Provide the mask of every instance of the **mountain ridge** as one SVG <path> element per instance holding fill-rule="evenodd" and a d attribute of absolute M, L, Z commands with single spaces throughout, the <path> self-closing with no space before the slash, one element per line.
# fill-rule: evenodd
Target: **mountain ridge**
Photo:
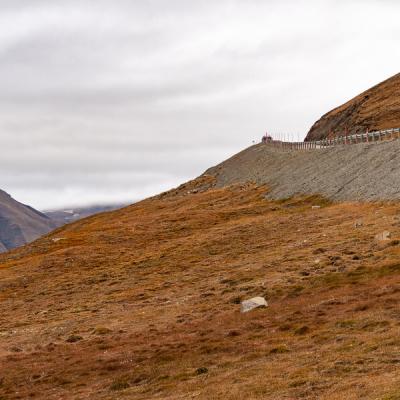
<path fill-rule="evenodd" d="M 21 203 L 12 198 L 12 196 L 3 190 L 0 190 L 0 252 L 8 251 L 28 243 L 49 232 L 56 227 L 55 223 L 48 217 L 39 211 L 27 205 Z"/>
<path fill-rule="evenodd" d="M 343 104 L 326 113 L 317 121 L 313 125 L 306 136 L 305 141 L 319 140 L 334 136 L 357 133 L 361 132 L 396 128 L 400 128 L 400 72 L 365 91 Z"/>

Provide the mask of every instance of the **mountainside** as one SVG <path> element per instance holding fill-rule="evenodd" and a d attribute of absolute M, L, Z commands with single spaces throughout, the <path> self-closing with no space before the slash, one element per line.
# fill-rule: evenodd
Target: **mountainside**
<path fill-rule="evenodd" d="M 219 400 L 258 399 L 385 400 L 398 398 L 400 385 L 398 370 L 400 278 L 400 205 L 377 203 L 333 204 L 317 196 L 300 197 L 278 201 L 266 200 L 265 187 L 248 184 L 217 188 L 216 178 L 204 176 L 175 190 L 111 213 L 101 214 L 67 225 L 27 246 L 0 256 L 0 398 L 5 399 L 180 399 Z M 240 301 L 262 295 L 269 303 L 269 307 L 240 314 Z M 390 232 L 388 240 L 374 238 L 385 231 Z"/>
<path fill-rule="evenodd" d="M 2 252 L 21 246 L 34 240 L 40 236 L 47 233 L 56 226 L 47 216 L 32 208 L 18 202 L 5 192 L 0 189 L 0 252 Z"/>
<path fill-rule="evenodd" d="M 400 139 L 306 151 L 290 151 L 262 144 L 252 146 L 209 170 L 200 177 L 175 189 L 124 208 L 70 223 L 23 247 L 0 255 L 0 399 L 55 399 L 103 400 L 126 399 L 273 400 L 280 399 L 359 400 L 394 400 L 400 398 L 399 352 L 400 320 L 398 309 L 400 298 L 400 201 L 400 173 Z M 22 222 L 35 216 L 51 224 L 50 219 L 0 193 L 1 214 L 14 215 L 3 232 L 15 232 L 15 240 L 21 240 Z M 268 301 L 267 307 L 241 313 L 241 302 L 260 295 Z M 8 244 L 1 240 L 0 249 Z"/>
<path fill-rule="evenodd" d="M 371 130 L 380 130 L 400 127 L 400 73 L 364 92 L 348 102 L 322 116 L 312 127 L 306 137 L 305 141 L 318 140 L 327 138 L 329 134 L 336 135 L 344 135 L 347 128 L 349 133 L 365 132 L 367 129 Z"/>

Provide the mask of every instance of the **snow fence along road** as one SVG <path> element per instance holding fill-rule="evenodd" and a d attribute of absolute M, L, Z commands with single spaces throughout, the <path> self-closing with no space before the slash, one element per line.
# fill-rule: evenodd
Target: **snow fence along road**
<path fill-rule="evenodd" d="M 340 145 L 355 144 L 361 143 L 378 142 L 390 139 L 400 138 L 400 128 L 394 128 L 392 129 L 361 133 L 362 134 L 344 135 L 339 135 L 332 138 L 318 141 L 302 142 L 295 142 L 277 141 L 275 140 L 264 142 L 263 143 L 270 146 L 294 150 L 301 150 L 318 149 Z"/>

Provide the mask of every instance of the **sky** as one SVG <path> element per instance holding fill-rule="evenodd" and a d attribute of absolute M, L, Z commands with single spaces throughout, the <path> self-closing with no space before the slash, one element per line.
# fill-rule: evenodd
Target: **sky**
<path fill-rule="evenodd" d="M 285 133 L 295 140 L 304 138 L 309 128 L 320 116 L 370 87 L 399 72 L 400 2 L 396 0 L 62 0 L 0 0 L 0 187 L 18 200 L 41 210 L 95 204 L 130 203 L 176 186 L 199 175 L 212 166 L 259 140 L 266 130 L 274 135 Z"/>

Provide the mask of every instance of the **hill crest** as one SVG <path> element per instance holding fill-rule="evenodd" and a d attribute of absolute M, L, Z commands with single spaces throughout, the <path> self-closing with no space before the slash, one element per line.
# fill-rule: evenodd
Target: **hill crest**
<path fill-rule="evenodd" d="M 311 128 L 306 137 L 306 141 L 320 140 L 326 138 L 330 135 L 344 135 L 346 131 L 350 134 L 355 133 L 364 132 L 368 129 L 369 131 L 396 128 L 400 127 L 400 72 L 392 77 L 367 90 L 340 106 L 323 115 Z"/>

